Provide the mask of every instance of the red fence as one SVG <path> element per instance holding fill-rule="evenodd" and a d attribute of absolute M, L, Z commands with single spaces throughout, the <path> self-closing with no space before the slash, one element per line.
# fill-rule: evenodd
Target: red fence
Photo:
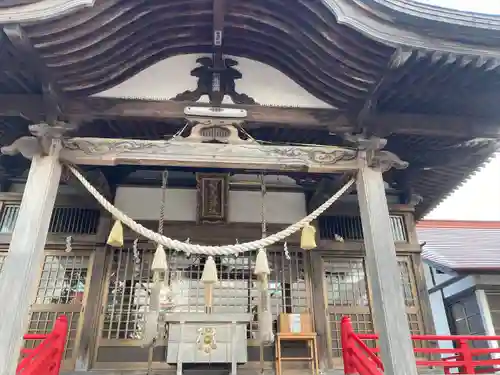
<path fill-rule="evenodd" d="M 63 357 L 68 326 L 68 322 L 66 316 L 59 316 L 56 321 L 53 329 L 51 333 L 45 335 L 41 334 L 26 334 L 24 337 L 25 340 L 42 340 L 39 345 L 31 349 L 22 349 L 21 353 L 23 357 L 18 365 L 16 372 L 17 375 L 58 375 Z"/>
<path fill-rule="evenodd" d="M 482 355 L 490 355 L 496 353 L 500 353 L 500 349 L 486 348 L 472 348 L 471 343 L 475 341 L 500 341 L 500 336 L 448 336 L 426 335 L 412 335 L 412 340 L 432 342 L 441 341 L 450 341 L 454 343 L 455 348 L 448 349 L 442 348 L 414 348 L 415 353 L 423 353 L 436 356 L 447 355 L 446 358 L 431 360 L 416 360 L 417 366 L 424 367 L 442 368 L 445 374 L 451 374 L 450 370 L 455 369 L 454 374 L 480 374 L 493 373 L 498 370 L 494 367 L 500 367 L 500 354 L 498 359 L 487 359 L 481 360 L 473 358 Z M 379 339 L 377 334 L 355 334 L 349 317 L 343 317 L 341 323 L 341 337 L 343 352 L 344 370 L 345 374 L 378 375 L 383 374 L 383 363 L 378 356 L 379 348 L 369 348 L 365 341 Z"/>

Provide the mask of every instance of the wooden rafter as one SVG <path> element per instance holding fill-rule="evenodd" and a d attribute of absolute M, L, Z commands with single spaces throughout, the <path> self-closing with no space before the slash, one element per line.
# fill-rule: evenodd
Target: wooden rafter
<path fill-rule="evenodd" d="M 20 25 L 7 25 L 3 27 L 4 33 L 20 54 L 21 58 L 29 67 L 41 85 L 43 94 L 44 113 L 47 122 L 54 122 L 62 111 L 62 93 L 56 81 L 36 50 L 28 37 Z"/>

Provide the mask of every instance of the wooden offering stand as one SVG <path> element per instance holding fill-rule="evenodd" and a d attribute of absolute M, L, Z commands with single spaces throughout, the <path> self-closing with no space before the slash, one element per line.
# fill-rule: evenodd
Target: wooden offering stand
<path fill-rule="evenodd" d="M 281 313 L 279 317 L 279 331 L 276 337 L 275 353 L 276 359 L 276 375 L 282 375 L 282 361 L 308 361 L 311 365 L 312 374 L 317 375 L 319 372 L 319 368 L 317 348 L 317 335 L 313 328 L 311 315 L 308 313 L 295 314 Z M 283 357 L 281 345 L 283 341 L 303 341 L 307 342 L 309 352 L 309 356 L 305 357 Z"/>

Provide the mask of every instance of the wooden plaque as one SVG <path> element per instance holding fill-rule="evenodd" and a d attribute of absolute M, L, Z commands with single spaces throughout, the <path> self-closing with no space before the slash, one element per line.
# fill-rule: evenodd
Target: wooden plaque
<path fill-rule="evenodd" d="M 200 223 L 227 223 L 228 188 L 228 174 L 211 174 L 197 173 L 197 209 L 197 221 Z"/>

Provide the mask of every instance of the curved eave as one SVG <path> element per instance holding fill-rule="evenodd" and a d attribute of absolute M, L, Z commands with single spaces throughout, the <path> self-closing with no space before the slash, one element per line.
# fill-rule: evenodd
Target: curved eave
<path fill-rule="evenodd" d="M 455 26 L 460 26 L 472 29 L 500 30 L 500 16 L 492 14 L 491 15 L 473 12 L 462 11 L 419 2 L 418 0 L 357 0 L 375 10 L 379 10 L 385 13 L 396 17 L 396 20 L 404 20 L 412 22 L 416 24 L 421 21 L 443 24 L 443 23 Z"/>
<path fill-rule="evenodd" d="M 497 33 L 500 29 L 500 16 L 458 11 L 419 3 L 413 0 L 320 0 L 341 23 L 349 26 L 377 41 L 394 47 L 403 46 L 482 56 L 500 56 L 500 38 Z M 106 3 L 118 4 L 120 0 L 105 1 L 89 0 L 5 0 L 4 7 L 0 1 L 0 24 L 26 24 L 44 22 L 69 17 L 76 12 L 84 16 L 85 10 L 92 12 L 91 8 Z M 314 2 L 308 2 L 303 0 L 296 3 L 313 6 Z M 281 10 L 286 10 L 289 6 L 281 5 Z"/>
<path fill-rule="evenodd" d="M 460 54 L 500 58 L 500 37 L 498 32 L 500 28 L 500 16 L 492 16 L 449 10 L 434 6 L 422 4 L 409 0 L 321 0 L 337 17 L 339 23 L 344 24 L 379 42 L 396 47 L 406 47 L 455 53 Z"/>
<path fill-rule="evenodd" d="M 161 3 L 150 0 L 138 0 L 131 2 L 120 0 L 103 0 L 96 3 L 94 7 L 85 9 L 63 18 L 23 26 L 24 31 L 62 90 L 71 95 L 84 96 L 103 91 L 118 84 L 159 61 L 179 54 L 212 52 L 212 0 L 177 0 Z M 321 2 L 295 1 L 291 4 L 282 0 L 233 1 L 229 3 L 224 32 L 224 54 L 249 58 L 277 68 L 313 95 L 337 108 L 361 109 L 363 105 L 382 76 L 395 49 L 375 42 L 353 30 L 337 23 L 335 18 Z"/>
<path fill-rule="evenodd" d="M 48 0 L 30 1 L 32 2 L 18 0 L 20 1 L 0 1 L 0 24 L 7 24 L 32 23 L 50 20 L 71 14 L 83 8 L 92 7 L 96 0 Z"/>

